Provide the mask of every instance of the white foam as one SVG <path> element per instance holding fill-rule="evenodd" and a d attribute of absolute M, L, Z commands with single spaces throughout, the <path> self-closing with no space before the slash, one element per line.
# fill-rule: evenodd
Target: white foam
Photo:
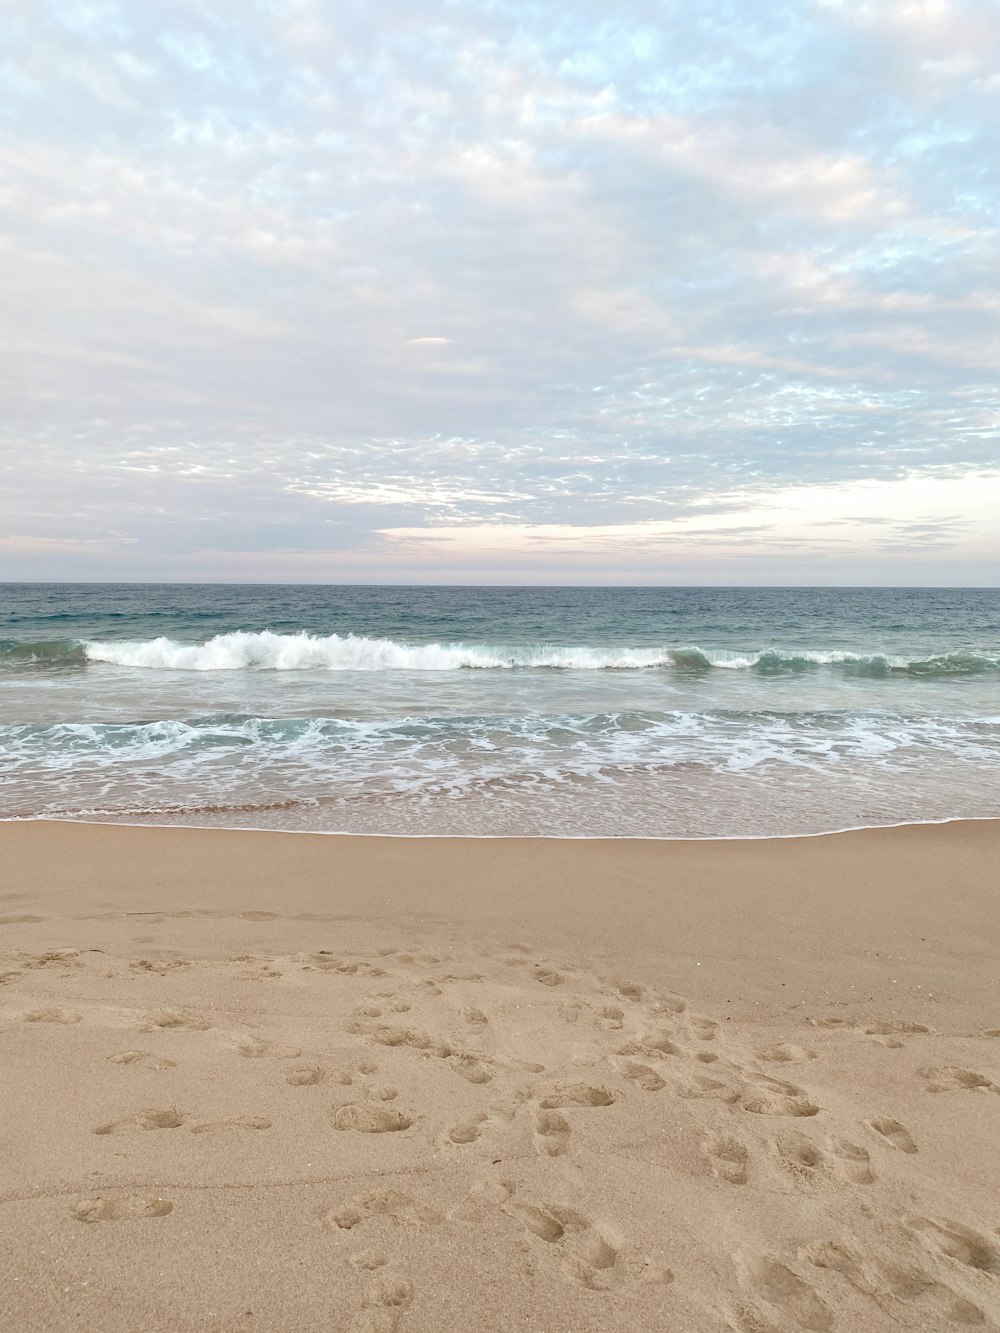
<path fill-rule="evenodd" d="M 202 671 L 403 671 L 508 670 L 516 668 L 546 668 L 585 671 L 656 668 L 746 670 L 758 667 L 765 670 L 842 666 L 862 675 L 907 672 L 940 675 L 998 670 L 1000 658 L 995 652 L 961 652 L 933 657 L 851 652 L 846 650 L 786 649 L 741 650 L 707 649 L 696 646 L 656 647 L 529 644 L 410 643 L 348 634 L 323 636 L 262 631 L 220 634 L 203 643 L 184 643 L 164 637 L 141 641 L 90 641 L 82 644 L 87 660 L 135 668 Z"/>
<path fill-rule="evenodd" d="M 392 670 L 443 671 L 463 669 L 508 669 L 516 667 L 546 667 L 584 670 L 640 668 L 661 665 L 669 660 L 662 649 L 602 649 L 551 645 L 499 646 L 430 643 L 421 645 L 351 635 L 318 637 L 306 634 L 285 635 L 267 631 L 221 634 L 201 644 L 185 644 L 163 637 L 148 641 L 90 641 L 84 645 L 88 661 L 143 668 L 206 671 L 271 670 L 385 671 Z"/>

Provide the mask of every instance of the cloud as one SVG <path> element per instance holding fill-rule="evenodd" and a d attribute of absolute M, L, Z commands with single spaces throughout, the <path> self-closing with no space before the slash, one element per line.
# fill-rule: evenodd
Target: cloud
<path fill-rule="evenodd" d="M 784 7 L 714 3 L 660 11 L 631 0 L 612 15 L 594 0 L 530 7 L 513 0 L 478 7 L 433 0 L 420 13 L 398 0 L 363 11 L 320 1 L 121 5 L 67 0 L 44 12 L 17 0 L 8 26 L 0 117 L 0 270 L 7 312 L 0 344 L 0 529 L 47 541 L 102 542 L 59 564 L 56 548 L 6 550 L 0 574 L 83 569 L 150 576 L 201 569 L 206 579 L 253 567 L 388 571 L 408 542 L 444 578 L 456 551 L 482 568 L 515 556 L 540 575 L 628 548 L 652 577 L 664 545 L 712 552 L 713 570 L 739 572 L 757 549 L 768 577 L 795 567 L 795 523 L 805 522 L 824 571 L 847 570 L 855 529 L 801 517 L 795 487 L 828 495 L 838 514 L 844 487 L 979 475 L 997 459 L 997 187 L 1000 26 L 993 6 L 973 0 L 810 0 Z M 975 493 L 963 490 L 955 527 L 888 489 L 910 527 L 863 548 L 888 570 L 934 541 L 943 578 L 967 557 L 989 579 L 999 552 L 965 516 Z M 740 518 L 734 496 L 783 496 L 780 522 L 762 497 Z"/>
<path fill-rule="evenodd" d="M 848 549 L 853 558 L 878 557 L 903 546 L 916 556 L 930 543 L 949 547 L 949 560 L 962 561 L 983 557 L 1000 541 L 1000 472 L 959 478 L 906 477 L 895 481 L 864 481 L 833 487 L 790 487 L 781 491 L 751 490 L 718 499 L 712 508 L 697 505 L 670 520 L 607 524 L 496 524 L 388 529 L 379 534 L 394 548 L 411 549 L 426 556 L 432 550 L 443 558 L 497 556 L 509 561 L 537 561 L 540 554 L 558 558 L 596 557 L 600 561 L 633 559 L 638 550 L 687 562 L 702 560 L 707 553 L 741 557 L 751 548 L 756 555 L 787 557 L 791 550 L 808 559 L 819 557 L 833 567 L 836 556 Z"/>

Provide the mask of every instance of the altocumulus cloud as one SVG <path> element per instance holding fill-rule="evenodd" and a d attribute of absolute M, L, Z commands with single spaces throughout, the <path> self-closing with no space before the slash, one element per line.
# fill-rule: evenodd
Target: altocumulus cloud
<path fill-rule="evenodd" d="M 1000 153 L 1000 14 L 992 0 L 807 0 L 785 5 L 678 4 L 445 0 L 198 0 L 10 0 L 0 70 L 0 261 L 3 267 L 0 576 L 47 578 L 994 582 L 1000 542 L 997 176 Z"/>

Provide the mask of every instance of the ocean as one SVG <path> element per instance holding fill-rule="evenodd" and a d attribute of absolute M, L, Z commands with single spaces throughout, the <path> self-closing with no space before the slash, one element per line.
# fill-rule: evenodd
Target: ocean
<path fill-rule="evenodd" d="M 386 834 L 704 837 L 769 836 L 1000 814 L 1000 591 L 984 589 L 758 588 L 526 588 L 0 584 L 0 818 L 35 817 Z"/>

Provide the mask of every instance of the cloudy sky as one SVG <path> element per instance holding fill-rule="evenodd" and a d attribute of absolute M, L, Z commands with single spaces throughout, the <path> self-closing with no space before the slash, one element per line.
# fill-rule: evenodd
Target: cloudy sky
<path fill-rule="evenodd" d="M 77 0 L 6 0 L 0 69 L 0 578 L 447 582 L 997 583 L 1000 564 L 1000 9 L 993 0 L 623 0 Z"/>

